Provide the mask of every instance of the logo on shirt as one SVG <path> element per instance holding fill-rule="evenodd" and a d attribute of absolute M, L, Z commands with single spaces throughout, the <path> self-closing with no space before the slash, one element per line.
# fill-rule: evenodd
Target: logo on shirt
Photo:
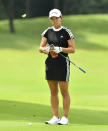
<path fill-rule="evenodd" d="M 63 36 L 60 36 L 60 38 L 63 38 Z"/>

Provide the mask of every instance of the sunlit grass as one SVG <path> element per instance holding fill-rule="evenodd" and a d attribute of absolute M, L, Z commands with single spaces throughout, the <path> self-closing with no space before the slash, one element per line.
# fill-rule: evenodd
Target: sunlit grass
<path fill-rule="evenodd" d="M 65 16 L 64 19 L 63 25 L 67 25 L 71 29 L 75 36 L 76 48 L 75 54 L 69 54 L 70 59 L 78 65 L 85 69 L 88 74 L 84 74 L 78 69 L 75 66 L 71 65 L 71 70 L 69 86 L 69 90 L 71 98 L 71 107 L 69 115 L 70 126 L 53 126 L 45 125 L 44 122 L 52 117 L 52 114 L 50 104 L 50 93 L 49 88 L 45 79 L 45 67 L 44 62 L 47 56 L 39 53 L 38 48 L 40 43 L 41 37 L 40 35 L 50 24 L 47 17 L 27 20 L 15 20 L 15 24 L 16 34 L 9 34 L 8 21 L 0 21 L 0 130 L 3 131 L 19 131 L 17 130 L 26 131 L 30 130 L 33 131 L 39 130 L 38 131 L 44 130 L 51 131 L 59 130 L 80 131 L 108 131 L 108 125 L 108 89 L 107 87 L 108 83 L 107 79 L 108 71 L 108 63 L 107 59 L 108 55 L 108 47 L 107 43 L 108 39 L 108 19 L 107 15 L 75 15 L 71 16 Z M 60 106 L 60 118 L 62 115 L 62 98 L 59 90 Z M 28 126 L 28 122 L 32 122 L 34 126 Z"/>

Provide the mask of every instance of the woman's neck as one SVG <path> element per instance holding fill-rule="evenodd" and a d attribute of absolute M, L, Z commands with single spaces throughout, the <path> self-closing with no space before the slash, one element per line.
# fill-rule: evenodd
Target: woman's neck
<path fill-rule="evenodd" d="M 64 27 L 62 26 L 61 26 L 57 28 L 56 29 L 53 25 L 53 30 L 56 31 L 58 31 L 62 29 Z"/>
<path fill-rule="evenodd" d="M 57 26 L 54 26 L 55 29 L 57 29 L 61 28 L 61 25 Z"/>

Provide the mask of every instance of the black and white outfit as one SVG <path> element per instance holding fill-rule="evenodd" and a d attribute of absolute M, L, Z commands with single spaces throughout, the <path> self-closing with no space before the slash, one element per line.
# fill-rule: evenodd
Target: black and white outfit
<path fill-rule="evenodd" d="M 50 80 L 65 81 L 69 81 L 70 69 L 70 62 L 64 58 L 59 54 L 58 53 L 58 57 L 54 58 L 53 59 L 50 53 L 49 53 L 47 58 L 45 62 L 46 68 L 46 80 Z M 63 48 L 68 48 L 68 40 L 72 38 L 73 39 L 74 39 L 74 35 L 72 34 L 70 30 L 62 26 L 61 28 L 57 29 L 53 28 L 55 27 L 50 27 L 43 32 L 42 35 L 42 36 L 47 38 L 47 41 L 49 45 L 53 44 L 54 46 L 65 47 Z M 68 57 L 68 53 L 65 53 L 61 52 L 61 54 L 62 54 L 66 57 Z"/>

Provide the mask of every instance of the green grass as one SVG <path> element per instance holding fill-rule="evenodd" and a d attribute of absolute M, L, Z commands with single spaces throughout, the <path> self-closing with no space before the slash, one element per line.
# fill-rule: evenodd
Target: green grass
<path fill-rule="evenodd" d="M 77 16 L 65 16 L 64 19 L 63 24 L 70 28 L 74 34 L 76 38 L 76 54 L 70 54 L 70 59 L 83 68 L 87 71 L 87 74 L 84 74 L 71 64 L 71 72 L 70 79 L 69 88 L 71 99 L 71 106 L 69 115 L 69 119 L 70 125 L 66 126 L 50 125 L 45 125 L 44 122 L 52 116 L 50 104 L 50 93 L 49 88 L 45 79 L 45 71 L 44 62 L 47 56 L 39 53 L 38 50 L 39 44 L 41 39 L 40 35 L 45 28 L 50 25 L 46 17 L 28 20 L 15 20 L 16 33 L 11 35 L 8 31 L 8 21 L 0 21 L 0 130 L 3 131 L 33 131 L 37 130 L 39 131 L 43 130 L 52 131 L 56 130 L 83 131 L 108 131 L 108 83 L 107 79 L 108 73 L 107 66 L 108 68 L 108 63 L 107 59 L 108 55 L 108 15 L 79 15 Z M 62 115 L 62 97 L 59 91 L 60 105 L 60 118 Z M 29 121 L 33 123 L 33 126 L 28 126 Z"/>

